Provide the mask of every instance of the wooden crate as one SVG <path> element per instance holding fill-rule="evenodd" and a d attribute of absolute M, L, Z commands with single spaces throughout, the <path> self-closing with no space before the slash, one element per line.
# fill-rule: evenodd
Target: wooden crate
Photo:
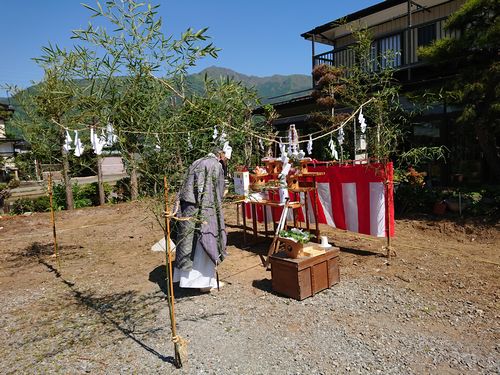
<path fill-rule="evenodd" d="M 295 259 L 287 258 L 285 253 L 280 253 L 270 256 L 271 271 L 272 277 L 272 289 L 276 292 L 298 300 L 302 300 L 330 287 L 339 282 L 340 278 L 339 265 L 339 248 L 333 247 L 318 255 L 305 257 L 300 257 Z"/>

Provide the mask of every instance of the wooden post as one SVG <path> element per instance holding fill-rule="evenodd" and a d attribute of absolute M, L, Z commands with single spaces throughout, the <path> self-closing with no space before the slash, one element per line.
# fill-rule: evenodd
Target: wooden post
<path fill-rule="evenodd" d="M 243 229 L 243 242 L 245 246 L 246 244 L 246 235 L 247 231 L 246 216 L 246 203 L 244 202 L 243 201 L 241 205 L 242 211 Z"/>
<path fill-rule="evenodd" d="M 390 182 L 388 178 L 388 174 L 387 159 L 384 162 L 384 169 L 385 179 L 384 183 L 385 189 L 385 200 L 386 222 L 386 234 L 387 242 L 386 255 L 389 261 L 390 259 L 392 250 L 391 233 L 391 218 L 390 201 L 389 203 L 390 195 L 389 186 Z"/>
<path fill-rule="evenodd" d="M 406 61 L 406 64 L 409 65 L 412 63 L 413 45 L 412 19 L 411 14 L 411 8 L 412 2 L 413 1 L 409 0 L 407 2 L 407 46 L 408 50 L 406 56 L 407 54 L 408 61 Z M 407 69 L 407 77 L 408 81 L 411 81 L 411 69 L 409 66 Z"/>
<path fill-rule="evenodd" d="M 257 240 L 258 236 L 258 232 L 257 215 L 256 205 L 255 204 L 251 202 L 250 205 L 251 205 L 252 219 L 253 230 L 254 240 Z"/>
<path fill-rule="evenodd" d="M 62 162 L 62 172 L 65 186 L 66 196 L 66 210 L 74 210 L 74 200 L 71 182 L 71 179 L 69 175 L 70 168 L 68 154 L 64 148 L 61 144 Z M 61 127 L 61 137 L 65 137 L 64 131 Z"/>
<path fill-rule="evenodd" d="M 312 43 L 311 45 L 312 47 L 312 70 L 314 70 L 315 66 L 315 35 L 313 34 L 311 39 Z M 313 88 L 317 85 L 316 84 L 314 80 L 314 77 L 312 77 L 312 86 Z"/>
<path fill-rule="evenodd" d="M 55 215 L 53 205 L 53 196 L 52 181 L 52 177 L 51 173 L 49 173 L 48 180 L 48 190 L 50 206 L 51 214 L 51 221 L 53 233 L 54 249 L 54 255 L 56 258 L 58 266 L 58 270 L 60 274 L 61 268 L 59 255 L 58 250 L 57 239 L 55 221 Z"/>
<path fill-rule="evenodd" d="M 101 206 L 105 204 L 105 194 L 103 178 L 102 163 L 103 159 L 101 155 L 99 154 L 96 159 L 97 163 L 97 179 L 98 187 L 99 203 Z M 94 133 L 95 134 L 96 129 L 95 124 L 96 126 L 96 120 L 94 120 L 92 125 Z"/>
<path fill-rule="evenodd" d="M 105 204 L 105 194 L 103 178 L 102 163 L 103 159 L 101 155 L 97 155 L 97 173 L 98 173 L 97 177 L 98 183 L 99 203 L 101 206 Z"/>

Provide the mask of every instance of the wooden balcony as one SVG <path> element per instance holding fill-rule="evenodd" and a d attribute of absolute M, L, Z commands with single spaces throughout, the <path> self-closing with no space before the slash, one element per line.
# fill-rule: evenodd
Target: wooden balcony
<path fill-rule="evenodd" d="M 447 37 L 458 37 L 458 31 L 450 31 L 444 30 L 444 23 L 446 18 L 435 21 L 418 25 L 390 34 L 381 36 L 373 41 L 371 49 L 372 66 L 366 67 L 372 71 L 378 71 L 381 69 L 392 68 L 398 71 L 406 70 L 416 67 L 422 66 L 423 62 L 419 58 L 417 52 L 418 48 L 429 44 L 433 41 Z M 355 54 L 351 44 L 319 54 L 313 56 L 313 68 L 318 65 L 323 64 L 334 66 L 341 66 L 347 68 L 347 70 L 355 64 Z"/>

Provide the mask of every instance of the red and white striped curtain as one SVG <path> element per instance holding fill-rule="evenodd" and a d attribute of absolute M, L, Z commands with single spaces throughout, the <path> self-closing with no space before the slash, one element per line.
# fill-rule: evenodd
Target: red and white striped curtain
<path fill-rule="evenodd" d="M 308 168 L 312 172 L 325 172 L 323 176 L 317 177 L 317 187 L 318 219 L 319 223 L 359 233 L 380 237 L 393 236 L 394 232 L 393 179 L 393 163 L 381 164 L 376 162 L 371 164 L 353 165 L 319 166 Z M 279 220 L 282 208 L 274 208 L 266 207 L 266 213 L 270 222 Z M 315 220 L 311 204 L 314 204 L 314 197 L 313 193 L 309 193 L 309 222 L 314 224 Z M 291 201 L 301 200 L 305 204 L 305 193 L 291 194 Z M 297 220 L 305 223 L 305 205 L 301 209 L 297 211 Z M 257 208 L 257 219 L 262 222 L 264 211 L 260 204 Z M 251 210 L 247 205 L 247 216 L 251 219 Z M 272 200 L 276 197 L 268 197 Z"/>

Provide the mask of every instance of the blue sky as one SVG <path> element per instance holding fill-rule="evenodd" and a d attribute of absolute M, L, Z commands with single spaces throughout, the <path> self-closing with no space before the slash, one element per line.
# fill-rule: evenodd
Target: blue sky
<path fill-rule="evenodd" d="M 164 34 L 177 36 L 188 27 L 196 28 L 209 27 L 208 33 L 216 46 L 222 49 L 217 60 L 210 58 L 201 61 L 192 72 L 196 72 L 213 65 L 229 68 L 246 75 L 267 76 L 275 74 L 309 74 L 311 67 L 311 44 L 300 37 L 300 34 L 320 25 L 379 2 L 382 0 L 360 0 L 354 1 L 332 0 L 301 1 L 271 0 L 266 1 L 260 0 L 243 1 L 231 0 L 185 0 L 181 1 L 157 0 L 152 2 L 161 5 L 159 10 L 164 22 Z M 89 19 L 90 12 L 81 6 L 81 1 L 93 6 L 96 0 L 0 0 L 2 35 L 2 55 L 0 59 L 0 86 L 7 83 L 25 87 L 42 78 L 42 70 L 30 59 L 40 55 L 41 47 L 50 43 L 69 48 L 74 42 L 70 40 L 71 30 L 85 27 Z M 0 91 L 0 96 L 6 95 Z"/>

